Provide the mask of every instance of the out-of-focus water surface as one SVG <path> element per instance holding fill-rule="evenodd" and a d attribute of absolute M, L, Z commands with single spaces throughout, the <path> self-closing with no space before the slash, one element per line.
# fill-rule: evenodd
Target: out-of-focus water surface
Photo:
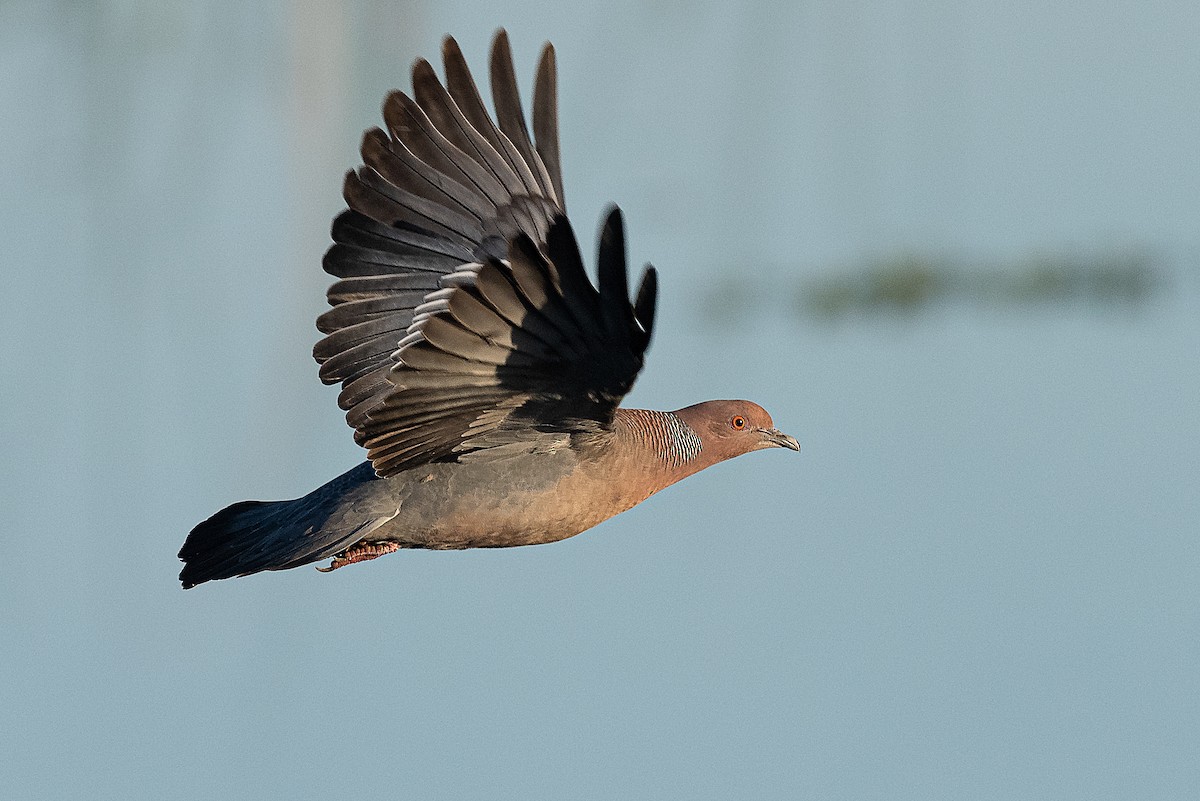
<path fill-rule="evenodd" d="M 710 3 L 654 11 L 636 3 L 269 3 L 252 9 L 233 2 L 61 4 L 13 1 L 0 5 L 0 210 L 7 230 L 0 325 L 4 374 L 0 594 L 0 774 L 11 798 L 325 797 L 500 798 L 1182 798 L 1200 786 L 1200 547 L 1200 240 L 1199 236 L 1200 15 L 1191 3 L 1020 3 L 1003 11 L 953 3 Z M 407 85 L 407 65 L 453 31 L 478 69 L 494 26 L 508 26 L 525 87 L 544 38 L 558 45 L 567 201 L 587 251 L 606 202 L 625 209 L 633 262 L 655 261 L 663 281 L 658 336 L 630 404 L 672 409 L 708 397 L 756 398 L 805 450 L 755 454 L 706 472 L 584 535 L 552 546 L 506 551 L 401 554 L 325 576 L 306 569 L 178 590 L 175 553 L 192 524 L 233 500 L 297 496 L 362 458 L 308 355 L 328 278 L 318 270 L 342 176 L 387 89 Z"/>

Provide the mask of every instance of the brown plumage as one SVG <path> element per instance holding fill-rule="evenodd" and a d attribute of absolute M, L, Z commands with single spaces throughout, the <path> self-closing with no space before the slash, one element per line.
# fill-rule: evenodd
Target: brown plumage
<path fill-rule="evenodd" d="M 588 278 L 565 209 L 558 147 L 554 50 L 546 44 L 535 78 L 532 141 L 522 112 L 506 33 L 497 33 L 489 65 L 496 117 L 489 116 L 456 42 L 444 42 L 445 85 L 423 59 L 413 65 L 413 96 L 394 91 L 384 103 L 385 130 L 371 129 L 363 136 L 363 165 L 345 176 L 346 209 L 334 222 L 324 269 L 339 279 L 327 293 L 331 308 L 316 321 L 325 336 L 314 349 L 323 382 L 342 384 L 339 402 L 370 460 L 300 499 L 278 502 L 244 502 L 228 507 L 193 529 L 180 552 L 184 588 L 217 578 L 288 568 L 333 557 L 331 570 L 405 548 L 503 547 L 556 541 L 584 531 L 701 469 L 751 451 L 775 446 L 798 450 L 796 440 L 776 430 L 767 412 L 750 401 L 710 401 L 673 412 L 618 408 L 642 366 L 654 325 L 657 273 L 648 266 L 630 302 L 622 216 L 614 207 L 600 234 L 597 285 Z"/>

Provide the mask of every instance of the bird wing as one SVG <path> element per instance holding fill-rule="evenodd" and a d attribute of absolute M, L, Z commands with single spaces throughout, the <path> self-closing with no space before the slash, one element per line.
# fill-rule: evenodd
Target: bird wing
<path fill-rule="evenodd" d="M 653 322 L 657 279 L 648 268 L 633 306 L 628 298 L 623 227 L 618 210 L 610 212 L 601 235 L 598 290 L 589 282 L 564 208 L 557 136 L 554 52 L 547 43 L 535 78 L 532 143 L 524 120 L 506 34 L 500 30 L 493 43 L 490 66 L 495 123 L 488 114 L 456 42 L 444 40 L 445 87 L 423 59 L 413 65 L 413 97 L 394 91 L 383 105 L 388 132 L 373 128 L 363 136 L 363 166 L 347 175 L 343 194 L 349 207 L 333 223 L 334 244 L 325 256 L 325 270 L 340 279 L 329 289 L 330 310 L 317 319 L 324 337 L 314 349 L 325 383 L 342 383 L 339 401 L 379 476 L 438 459 L 485 458 L 548 446 L 575 432 L 606 426 L 640 370 Z"/>

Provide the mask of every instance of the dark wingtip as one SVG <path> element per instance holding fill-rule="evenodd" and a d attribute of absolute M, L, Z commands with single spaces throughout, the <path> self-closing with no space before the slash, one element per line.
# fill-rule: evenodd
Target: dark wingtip
<path fill-rule="evenodd" d="M 496 72 L 512 72 L 512 56 L 511 47 L 507 33 L 504 28 L 498 28 L 492 39 L 489 55 L 489 68 L 494 81 Z"/>
<path fill-rule="evenodd" d="M 614 342 L 630 342 L 630 305 L 626 263 L 626 248 L 622 213 L 619 208 L 612 204 L 603 225 L 600 236 L 598 266 L 598 278 L 604 324 L 608 335 Z"/>
<path fill-rule="evenodd" d="M 618 229 L 622 239 L 624 234 L 623 214 L 619 206 L 614 203 L 610 203 L 606 212 L 604 226 L 604 231 L 606 235 L 610 227 Z"/>
<path fill-rule="evenodd" d="M 638 291 L 634 307 L 635 318 L 644 332 L 644 338 L 641 344 L 642 351 L 647 348 L 652 338 L 657 299 L 657 270 L 647 263 Z"/>
<path fill-rule="evenodd" d="M 417 99 L 419 105 L 423 98 L 428 98 L 430 84 L 436 84 L 440 86 L 441 82 L 433 65 L 427 60 L 423 58 L 416 58 L 413 63 L 411 71 L 411 81 L 413 89 L 413 97 Z M 403 95 L 405 93 L 395 90 L 389 96 L 393 94 Z M 387 99 L 385 99 L 385 121 L 386 119 Z"/>
<path fill-rule="evenodd" d="M 621 303 L 627 305 L 629 301 L 626 271 L 627 255 L 625 232 L 622 211 L 615 205 L 611 205 L 601 229 L 599 248 L 599 275 L 601 294 L 605 297 L 611 290 L 614 303 L 619 299 Z M 607 292 L 606 285 L 610 287 Z"/>
<path fill-rule="evenodd" d="M 534 96 L 532 114 L 532 120 L 536 143 L 536 149 L 551 179 L 559 208 L 565 209 L 565 198 L 563 192 L 557 121 L 557 74 L 555 48 L 548 40 L 543 46 L 535 75 Z"/>
<path fill-rule="evenodd" d="M 342 194 L 344 199 L 348 206 L 350 205 L 350 199 L 358 180 L 357 174 L 355 170 L 351 169 L 346 171 L 344 178 Z"/>

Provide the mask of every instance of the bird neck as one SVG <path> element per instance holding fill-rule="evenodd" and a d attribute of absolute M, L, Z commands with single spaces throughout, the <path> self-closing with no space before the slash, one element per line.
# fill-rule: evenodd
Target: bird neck
<path fill-rule="evenodd" d="M 630 468 L 641 474 L 651 494 L 708 466 L 711 462 L 704 451 L 704 444 L 699 433 L 689 426 L 675 413 L 650 410 L 617 408 L 612 430 L 622 450 L 631 460 Z"/>

